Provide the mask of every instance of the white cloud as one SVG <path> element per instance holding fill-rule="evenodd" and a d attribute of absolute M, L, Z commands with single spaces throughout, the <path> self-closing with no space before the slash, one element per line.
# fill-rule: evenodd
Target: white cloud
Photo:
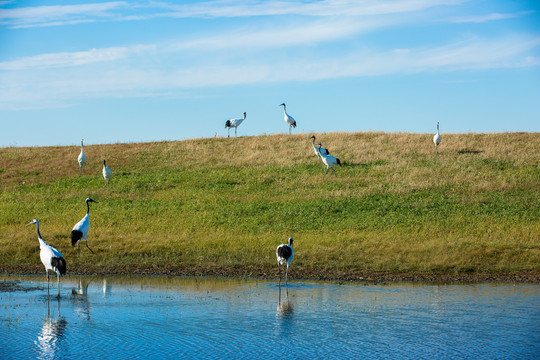
<path fill-rule="evenodd" d="M 444 72 L 460 70 L 506 68 L 526 66 L 538 66 L 538 58 L 530 54 L 540 46 L 540 37 L 521 36 L 487 40 L 478 38 L 434 48 L 413 48 L 382 51 L 353 51 L 342 55 L 327 53 L 314 57 L 309 55 L 281 59 L 280 54 L 264 56 L 248 61 L 240 61 L 241 55 L 223 61 L 222 56 L 207 56 L 204 62 L 187 62 L 181 57 L 172 65 L 148 62 L 146 50 L 138 52 L 128 49 L 107 49 L 103 51 L 96 50 L 97 57 L 91 51 L 79 60 L 70 55 L 64 59 L 60 56 L 49 65 L 71 64 L 83 61 L 78 67 L 61 68 L 53 66 L 46 68 L 29 67 L 24 71 L 10 71 L 0 75 L 0 109 L 61 106 L 79 99 L 96 98 L 158 96 L 164 93 L 184 91 L 195 88 L 288 82 L 293 81 L 313 81 L 328 79 L 428 72 Z M 171 55 L 162 53 L 153 48 L 155 58 Z M 99 59 L 108 59 L 105 67 Z M 28 60 L 29 65 L 39 59 Z"/>
<path fill-rule="evenodd" d="M 131 54 L 139 54 L 154 49 L 154 46 L 147 46 L 139 45 L 132 47 L 115 47 L 100 49 L 91 49 L 87 51 L 58 53 L 50 54 L 44 54 L 26 57 L 11 61 L 0 62 L 0 70 L 22 70 L 33 69 L 56 68 L 63 68 L 75 66 L 79 66 L 102 62 L 108 62 L 121 60 L 126 58 Z"/>
<path fill-rule="evenodd" d="M 0 24 L 17 28 L 22 27 L 49 26 L 56 24 L 71 24 L 81 22 L 90 22 L 99 19 L 112 17 L 114 13 L 113 11 L 128 7 L 128 3 L 124 2 L 108 2 L 104 3 L 87 4 L 73 5 L 65 5 L 43 6 L 3 9 L 0 12 Z"/>
<path fill-rule="evenodd" d="M 181 4 L 161 2 L 131 3 L 122 1 L 75 5 L 42 6 L 6 9 L 0 10 L 0 25 L 16 28 L 69 25 L 86 22 L 106 21 L 136 21 L 155 18 L 210 18 L 233 17 L 274 16 L 294 15 L 315 17 L 336 16 L 366 16 L 395 14 L 419 11 L 438 6 L 451 5 L 457 5 L 468 0 L 391 0 L 369 1 L 345 0 L 324 0 L 303 2 L 293 1 L 210 1 L 188 4 Z"/>
<path fill-rule="evenodd" d="M 501 14 L 503 13 L 494 13 L 472 16 L 466 16 L 450 18 L 448 21 L 452 23 L 482 23 L 491 21 L 502 20 L 520 17 L 524 15 L 532 13 L 532 11 L 524 11 L 522 12 Z"/>

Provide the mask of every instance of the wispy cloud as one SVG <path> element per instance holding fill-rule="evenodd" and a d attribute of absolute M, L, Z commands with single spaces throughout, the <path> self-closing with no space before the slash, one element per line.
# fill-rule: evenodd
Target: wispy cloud
<path fill-rule="evenodd" d="M 448 21 L 452 23 L 483 23 L 491 21 L 502 20 L 520 17 L 528 14 L 535 13 L 532 11 L 522 11 L 524 12 L 512 13 L 493 13 L 480 15 L 455 17 L 449 19 Z"/>
<path fill-rule="evenodd" d="M 44 54 L 20 58 L 12 61 L 0 62 L 0 70 L 23 70 L 34 69 L 57 68 L 63 68 L 86 65 L 95 63 L 117 61 L 127 58 L 131 54 L 137 54 L 154 49 L 154 46 L 137 45 L 132 47 L 115 47 L 100 49 L 91 49 L 87 51 L 75 52 L 69 52 L 49 54 Z"/>
<path fill-rule="evenodd" d="M 116 10 L 128 8 L 128 3 L 124 2 L 107 2 L 103 3 L 72 5 L 39 6 L 31 7 L 0 9 L 0 25 L 9 26 L 14 28 L 46 26 L 72 24 L 83 22 L 91 22 L 99 19 L 110 18 L 114 16 Z"/>
<path fill-rule="evenodd" d="M 88 4 L 44 6 L 0 9 L 0 25 L 18 28 L 69 25 L 102 21 L 138 21 L 155 18 L 222 18 L 264 16 L 281 16 L 290 15 L 315 17 L 336 16 L 366 16 L 408 13 L 445 5 L 456 5 L 468 0 L 385 0 L 375 1 L 339 0 L 324 0 L 304 2 L 290 1 L 251 1 L 226 0 L 222 1 L 211 1 L 188 4 L 182 4 L 162 2 L 137 2 L 131 3 L 120 1 Z"/>
<path fill-rule="evenodd" d="M 141 47 L 139 53 L 133 49 L 107 49 L 94 51 L 99 56 L 91 57 L 92 51 L 85 54 L 79 67 L 63 68 L 58 67 L 63 63 L 71 65 L 79 61 L 71 54 L 48 58 L 49 67 L 29 67 L 24 71 L 11 71 L 4 75 L 0 84 L 0 109 L 13 109 L 19 107 L 40 107 L 62 106 L 81 98 L 96 98 L 158 96 L 165 93 L 180 92 L 196 88 L 288 82 L 398 74 L 521 67 L 540 65 L 538 57 L 530 54 L 540 46 L 540 37 L 517 36 L 498 39 L 483 39 L 477 38 L 432 48 L 412 48 L 381 51 L 363 50 L 340 54 L 324 53 L 315 58 L 307 54 L 298 57 L 281 59 L 279 55 L 263 56 L 246 62 L 240 61 L 241 55 L 223 60 L 218 51 L 215 56 L 207 56 L 205 61 L 194 63 L 185 61 L 180 54 L 163 53 L 161 49 Z M 164 66 L 160 63 L 149 61 L 149 53 L 155 60 L 165 56 L 176 56 L 177 64 Z M 33 58 L 22 63 L 32 64 L 39 59 Z M 99 58 L 107 61 L 106 66 L 100 66 Z"/>

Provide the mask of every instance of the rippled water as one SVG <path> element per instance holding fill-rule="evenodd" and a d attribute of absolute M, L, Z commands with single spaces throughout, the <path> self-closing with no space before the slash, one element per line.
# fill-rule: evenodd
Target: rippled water
<path fill-rule="evenodd" d="M 156 277 L 66 277 L 61 284 L 61 298 L 56 300 L 56 284 L 52 283 L 49 297 L 44 277 L 24 277 L 2 276 L 0 282 L 18 281 L 0 290 L 0 358 L 70 359 L 145 358 L 377 358 L 485 358 L 531 359 L 540 357 L 540 284 L 448 284 L 444 285 L 403 283 L 379 285 L 354 283 L 308 282 L 293 281 L 281 294 L 275 282 L 269 281 L 212 278 Z"/>

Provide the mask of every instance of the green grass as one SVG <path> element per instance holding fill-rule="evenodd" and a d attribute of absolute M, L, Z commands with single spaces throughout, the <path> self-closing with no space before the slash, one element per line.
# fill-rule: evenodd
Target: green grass
<path fill-rule="evenodd" d="M 70 273 L 152 273 L 274 276 L 276 272 L 275 247 L 291 236 L 295 238 L 295 257 L 291 271 L 295 278 L 357 278 L 365 274 L 379 273 L 461 275 L 485 275 L 540 274 L 540 135 L 533 133 L 475 134 L 444 135 L 437 157 L 429 134 L 331 133 L 317 136 L 345 165 L 325 176 L 323 167 L 314 155 L 308 135 L 280 135 L 225 139 L 221 138 L 152 143 L 85 146 L 88 162 L 85 176 L 78 176 L 78 147 L 0 148 L 0 272 L 41 272 L 35 229 L 23 226 L 36 216 L 40 220 L 43 239 L 63 252 Z M 85 213 L 84 199 L 89 196 L 100 202 L 92 205 L 89 244 L 97 254 L 82 250 L 81 257 L 70 245 L 69 235 L 72 227 Z M 101 174 L 101 158 L 105 158 L 114 175 L 107 189 Z"/>

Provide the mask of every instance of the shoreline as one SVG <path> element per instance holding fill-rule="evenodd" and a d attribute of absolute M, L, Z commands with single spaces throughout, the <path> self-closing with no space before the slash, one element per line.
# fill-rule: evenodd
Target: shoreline
<path fill-rule="evenodd" d="M 413 282 L 436 283 L 459 282 L 473 283 L 480 282 L 507 282 L 540 284 L 540 274 L 523 272 L 517 273 L 494 273 L 490 274 L 474 273 L 398 273 L 367 271 L 345 271 L 339 270 L 327 271 L 300 270 L 296 271 L 291 267 L 289 274 L 289 281 L 297 281 L 301 280 L 316 281 L 359 282 L 377 283 L 386 282 Z M 126 271 L 126 269 L 107 269 L 107 271 L 98 271 L 91 269 L 69 272 L 67 276 L 174 276 L 247 278 L 269 280 L 278 278 L 277 270 L 254 267 L 241 267 L 229 269 L 220 269 L 197 267 L 176 267 L 167 269 L 129 269 L 137 271 Z M 19 267 L 15 268 L 0 268 L 0 275 L 45 275 L 42 269 L 31 267 Z"/>

